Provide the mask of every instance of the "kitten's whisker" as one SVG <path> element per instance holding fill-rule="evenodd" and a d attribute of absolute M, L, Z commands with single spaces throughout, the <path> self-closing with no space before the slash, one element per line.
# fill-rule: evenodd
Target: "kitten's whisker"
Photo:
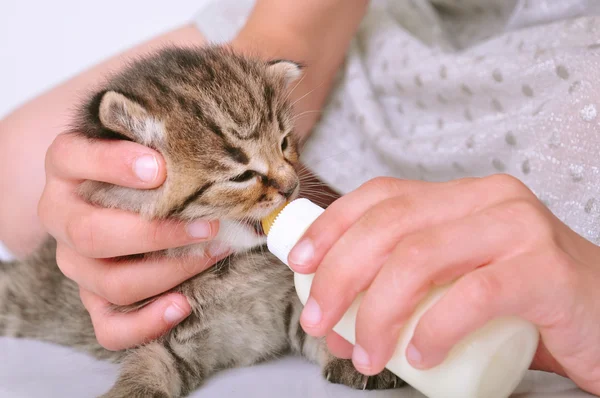
<path fill-rule="evenodd" d="M 323 185 L 325 184 L 321 185 L 306 185 L 300 189 L 302 192 L 311 191 L 315 191 L 313 192 L 320 191 L 325 191 L 331 188 L 327 185 Z"/>
<path fill-rule="evenodd" d="M 299 98 L 291 104 L 292 107 L 297 103 L 306 97 L 311 94 L 319 88 L 324 84 L 324 81 L 323 81 L 311 90 Z"/>
<path fill-rule="evenodd" d="M 328 185 L 324 182 L 319 180 L 315 180 L 314 176 L 308 175 L 301 175 L 303 176 L 299 176 L 300 181 L 302 185 L 307 186 L 326 186 Z"/>
<path fill-rule="evenodd" d="M 293 88 L 289 91 L 284 100 L 284 102 L 287 101 L 292 94 L 295 90 L 302 82 L 306 77 L 307 74 L 303 74 L 299 81 L 297 82 Z"/>
<path fill-rule="evenodd" d="M 352 150 L 345 150 L 327 157 L 319 159 L 320 160 L 304 160 L 304 163 L 314 165 L 318 165 L 327 160 L 331 160 L 336 157 L 344 155 L 356 150 L 358 149 L 354 149 Z"/>
<path fill-rule="evenodd" d="M 320 110 L 312 110 L 308 111 L 305 111 L 293 116 L 292 118 L 292 122 L 294 122 L 300 118 L 308 114 L 318 113 L 322 113 L 324 111 Z"/>
<path fill-rule="evenodd" d="M 303 191 L 302 193 L 301 191 L 301 196 L 319 196 L 325 198 L 329 198 L 336 199 L 340 197 L 339 195 L 336 195 L 325 192 L 319 191 L 312 192 L 308 191 Z"/>
<path fill-rule="evenodd" d="M 340 195 L 328 191 L 327 189 L 319 187 L 310 187 L 312 188 L 302 189 L 299 194 L 318 194 L 330 197 L 339 197 Z"/>

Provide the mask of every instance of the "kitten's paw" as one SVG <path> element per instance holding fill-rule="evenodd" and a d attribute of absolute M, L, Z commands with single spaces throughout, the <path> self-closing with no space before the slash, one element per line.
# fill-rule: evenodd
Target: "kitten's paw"
<path fill-rule="evenodd" d="M 335 358 L 330 361 L 323 369 L 323 376 L 330 382 L 336 384 L 342 384 L 355 389 L 366 390 L 378 390 L 399 388 L 406 383 L 387 369 L 376 375 L 372 376 L 366 376 L 358 372 L 355 368 L 351 360 L 347 360 Z"/>

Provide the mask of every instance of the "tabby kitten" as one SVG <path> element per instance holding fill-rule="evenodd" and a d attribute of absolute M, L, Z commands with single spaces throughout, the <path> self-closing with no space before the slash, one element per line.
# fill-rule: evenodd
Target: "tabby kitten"
<path fill-rule="evenodd" d="M 193 313 L 163 337 L 131 350 L 116 352 L 105 351 L 97 342 L 90 318 L 80 301 L 77 286 L 60 272 L 55 262 L 55 241 L 51 239 L 32 257 L 22 262 L 0 264 L 0 335 L 40 339 L 84 350 L 99 358 L 120 361 L 122 369 L 116 384 L 103 396 L 113 398 L 182 397 L 199 387 L 208 376 L 220 369 L 249 365 L 292 351 L 320 364 L 327 380 L 357 388 L 380 389 L 397 387 L 404 383 L 388 371 L 369 378 L 359 374 L 348 360 L 337 359 L 328 353 L 323 340 L 306 336 L 299 324 L 301 305 L 295 293 L 292 272 L 264 249 L 265 237 L 255 231 L 255 224 L 285 201 L 298 195 L 299 179 L 295 169 L 298 160 L 297 143 L 292 133 L 293 124 L 291 107 L 287 100 L 289 85 L 302 73 L 297 64 L 286 61 L 264 62 L 240 56 L 221 46 L 192 49 L 172 48 L 133 63 L 124 71 L 114 76 L 79 110 L 73 130 L 92 139 L 116 139 L 129 140 L 154 148 L 164 156 L 168 172 L 166 183 L 154 190 L 136 190 L 88 180 L 80 186 L 80 193 L 93 204 L 137 212 L 148 218 L 170 218 L 187 221 L 199 218 L 222 220 L 217 239 L 235 250 L 231 256 L 174 289 L 188 297 Z M 204 253 L 205 245 L 200 244 L 146 255 L 178 256 Z M 114 308 L 118 311 L 133 311 L 147 302 Z"/>

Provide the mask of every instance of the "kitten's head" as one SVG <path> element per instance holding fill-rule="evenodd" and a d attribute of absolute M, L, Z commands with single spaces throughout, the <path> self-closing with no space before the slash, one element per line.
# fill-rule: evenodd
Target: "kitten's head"
<path fill-rule="evenodd" d="M 79 191 L 91 202 L 107 207 L 116 207 L 139 212 L 151 218 L 172 217 L 187 220 L 198 218 L 257 221 L 298 193 L 299 179 L 295 169 L 298 160 L 297 141 L 292 133 L 293 125 L 291 107 L 287 100 L 290 83 L 300 76 L 300 66 L 290 61 L 265 62 L 240 56 L 223 47 L 216 46 L 196 49 L 169 49 L 134 63 L 110 80 L 82 109 L 75 129 L 88 137 L 130 140 L 158 150 L 166 158 L 168 179 L 160 188 L 147 191 L 130 189 L 97 182 L 86 182 Z"/>

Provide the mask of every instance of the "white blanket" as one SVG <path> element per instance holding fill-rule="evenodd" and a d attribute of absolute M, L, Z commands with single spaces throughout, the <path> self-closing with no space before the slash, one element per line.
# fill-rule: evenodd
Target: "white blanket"
<path fill-rule="evenodd" d="M 118 368 L 114 365 L 97 361 L 68 349 L 34 341 L 27 341 L 4 338 L 0 338 L 0 398 L 94 398 L 107 390 L 116 378 Z M 359 391 L 326 382 L 321 376 L 318 367 L 299 358 L 289 357 L 248 368 L 224 371 L 209 379 L 204 387 L 191 394 L 193 398 L 390 398 L 423 398 L 421 394 L 410 388 L 395 390 L 372 392 Z M 576 389 L 570 381 L 538 372 L 530 372 L 517 391 L 515 397 L 522 398 L 582 398 L 591 396 Z"/>

